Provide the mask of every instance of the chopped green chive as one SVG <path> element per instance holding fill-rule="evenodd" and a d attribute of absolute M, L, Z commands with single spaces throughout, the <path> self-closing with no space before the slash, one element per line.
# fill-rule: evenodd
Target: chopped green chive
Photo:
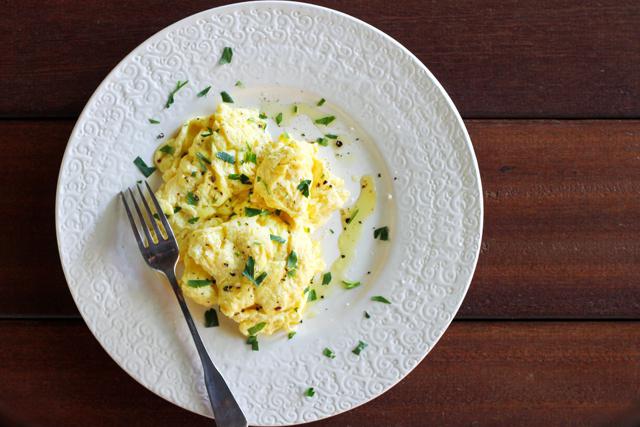
<path fill-rule="evenodd" d="M 255 271 L 255 261 L 253 257 L 249 256 L 245 265 L 245 268 L 242 275 L 251 281 L 255 286 L 259 286 L 264 280 L 267 276 L 266 272 L 261 273 L 257 278 L 254 277 Z M 250 334 L 253 335 L 253 333 Z"/>
<path fill-rule="evenodd" d="M 270 240 L 275 241 L 279 243 L 286 243 L 286 239 L 283 238 L 277 235 L 270 234 Z"/>
<path fill-rule="evenodd" d="M 321 98 L 317 103 L 316 105 L 319 106 L 321 106 L 327 101 L 323 98 Z"/>
<path fill-rule="evenodd" d="M 219 323 L 217 314 L 216 310 L 212 308 L 212 309 L 207 310 L 204 314 L 205 320 L 205 327 L 215 327 L 219 326 Z"/>
<path fill-rule="evenodd" d="M 350 217 L 345 220 L 346 223 L 348 224 L 354 221 L 354 220 L 357 216 L 359 212 L 359 209 L 356 208 L 353 212 Z"/>
<path fill-rule="evenodd" d="M 246 144 L 247 148 L 247 150 L 244 154 L 244 158 L 242 163 L 245 163 L 250 162 L 256 164 L 257 164 L 257 157 L 255 153 L 252 150 L 252 149 L 247 142 Z"/>
<path fill-rule="evenodd" d="M 352 353 L 359 355 L 363 349 L 364 350 L 367 346 L 367 343 L 363 342 L 364 341 L 359 341 L 357 346 L 352 350 Z"/>
<path fill-rule="evenodd" d="M 305 389 L 304 395 L 307 397 L 313 397 L 315 395 L 315 391 L 313 387 L 311 387 L 306 390 Z"/>
<path fill-rule="evenodd" d="M 223 102 L 228 103 L 234 103 L 233 99 L 227 92 L 223 91 L 220 94 L 223 101 Z"/>
<path fill-rule="evenodd" d="M 219 60 L 219 64 L 221 65 L 231 63 L 233 52 L 231 47 L 224 47 L 222 54 Z"/>
<path fill-rule="evenodd" d="M 190 287 L 194 287 L 194 288 L 207 286 L 212 285 L 213 281 L 204 279 L 202 280 L 197 279 L 187 280 L 187 285 Z"/>
<path fill-rule="evenodd" d="M 335 352 L 328 348 L 324 348 L 323 353 L 323 355 L 331 359 L 334 359 L 336 356 Z"/>
<path fill-rule="evenodd" d="M 202 97 L 206 96 L 209 91 L 211 88 L 211 86 L 209 86 L 197 93 L 197 97 Z"/>
<path fill-rule="evenodd" d="M 236 80 L 235 86 L 238 87 L 243 87 L 243 83 L 242 82 L 238 80 L 237 82 Z"/>
<path fill-rule="evenodd" d="M 165 104 L 165 108 L 169 108 L 174 102 L 174 95 L 183 87 L 188 83 L 188 80 L 183 82 L 182 83 L 179 79 L 174 89 L 170 92 L 167 100 Z"/>
<path fill-rule="evenodd" d="M 179 212 L 183 209 L 179 206 L 175 206 L 173 211 L 174 213 L 174 214 Z"/>
<path fill-rule="evenodd" d="M 326 134 L 324 135 L 326 138 L 333 139 L 337 139 L 338 137 L 337 135 L 333 134 Z"/>
<path fill-rule="evenodd" d="M 133 162 L 137 167 L 142 174 L 146 177 L 149 177 L 156 169 L 155 167 L 151 167 L 147 165 L 146 164 L 140 157 L 136 157 Z"/>
<path fill-rule="evenodd" d="M 193 217 L 188 220 L 188 223 L 193 224 L 194 224 L 199 221 L 199 217 Z"/>
<path fill-rule="evenodd" d="M 200 135 L 203 137 L 207 137 L 212 135 L 213 133 L 212 129 L 209 127 L 208 127 L 206 132 L 204 132 Z"/>
<path fill-rule="evenodd" d="M 315 142 L 322 146 L 328 146 L 328 140 L 326 138 L 322 137 L 321 138 L 317 138 Z"/>
<path fill-rule="evenodd" d="M 280 125 L 283 119 L 283 115 L 281 112 L 276 115 L 275 119 L 274 119 L 278 126 L 279 125 Z"/>
<path fill-rule="evenodd" d="M 330 284 L 332 279 L 332 275 L 331 272 L 326 272 L 328 273 L 324 273 L 322 279 L 322 285 L 326 285 Z"/>
<path fill-rule="evenodd" d="M 327 125 L 329 124 L 335 120 L 335 116 L 327 116 L 315 120 L 315 122 L 316 124 Z"/>
<path fill-rule="evenodd" d="M 309 196 L 309 185 L 311 184 L 311 180 L 306 179 L 308 180 L 303 180 L 298 184 L 297 188 L 303 195 L 304 196 L 308 198 Z"/>
<path fill-rule="evenodd" d="M 296 272 L 298 259 L 296 252 L 292 250 L 289 254 L 286 261 L 286 268 L 288 272 L 287 275 L 291 276 L 295 275 L 295 270 Z"/>
<path fill-rule="evenodd" d="M 166 154 L 173 155 L 175 152 L 175 148 L 169 145 L 165 145 L 158 150 Z"/>
<path fill-rule="evenodd" d="M 216 157 L 219 159 L 231 164 L 235 164 L 235 157 L 232 155 L 223 151 L 220 151 L 216 153 Z"/>
<path fill-rule="evenodd" d="M 247 340 L 247 344 L 250 344 L 252 348 L 252 351 L 259 351 L 259 345 L 256 336 L 252 335 L 250 336 L 249 336 Z"/>
<path fill-rule="evenodd" d="M 364 317 L 367 319 L 371 318 L 370 317 L 369 313 L 366 311 L 364 311 Z"/>
<path fill-rule="evenodd" d="M 350 281 L 342 280 L 342 284 L 343 284 L 345 289 L 352 289 L 361 285 L 361 282 L 357 281 Z"/>
<path fill-rule="evenodd" d="M 255 335 L 260 331 L 266 326 L 266 322 L 261 322 L 248 329 L 248 333 L 251 335 Z"/>
<path fill-rule="evenodd" d="M 298 110 L 298 105 L 296 104 L 294 104 L 292 108 L 293 113 L 296 114 L 297 114 Z"/>
<path fill-rule="evenodd" d="M 384 297 L 382 296 L 374 296 L 370 298 L 372 299 L 370 300 L 374 301 L 379 302 L 386 304 L 391 304 L 391 302 Z"/>
<path fill-rule="evenodd" d="M 374 239 L 379 238 L 379 240 L 384 241 L 390 240 L 389 239 L 389 230 L 387 226 L 383 226 L 385 227 L 378 228 L 374 230 Z"/>
<path fill-rule="evenodd" d="M 307 295 L 307 301 L 310 302 L 317 300 L 317 295 L 315 290 L 313 289 L 309 291 Z"/>
<path fill-rule="evenodd" d="M 289 340 L 293 338 L 296 334 L 296 332 L 294 331 L 290 331 L 287 336 L 288 336 L 288 338 Z"/>
<path fill-rule="evenodd" d="M 197 205 L 199 201 L 199 197 L 193 193 L 192 192 L 188 192 L 186 197 L 187 201 L 188 204 L 191 205 L 195 206 Z"/>
<path fill-rule="evenodd" d="M 148 119 L 149 123 L 154 124 L 158 124 L 161 122 L 157 120 L 152 118 L 150 118 Z"/>
<path fill-rule="evenodd" d="M 211 160 L 206 156 L 201 153 L 202 152 L 197 152 L 196 155 L 197 158 L 203 161 L 208 164 L 211 164 Z"/>
<path fill-rule="evenodd" d="M 157 213 L 153 213 L 152 217 L 153 215 L 153 219 L 154 217 L 156 220 L 160 220 L 160 218 L 158 214 Z"/>
<path fill-rule="evenodd" d="M 250 217 L 252 217 L 260 215 L 268 215 L 270 211 L 266 210 L 258 209 L 249 207 L 245 207 L 244 212 L 245 212 L 245 216 Z"/>
<path fill-rule="evenodd" d="M 247 175 L 243 174 L 229 174 L 228 177 L 229 179 L 234 180 L 238 180 L 243 184 L 250 184 L 251 182 L 250 178 Z"/>
<path fill-rule="evenodd" d="M 263 119 L 267 119 L 267 116 L 264 112 L 260 112 L 259 114 L 259 118 L 265 120 Z"/>

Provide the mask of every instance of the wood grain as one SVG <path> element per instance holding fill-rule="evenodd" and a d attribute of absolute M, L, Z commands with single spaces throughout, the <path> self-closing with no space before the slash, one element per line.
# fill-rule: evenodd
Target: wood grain
<path fill-rule="evenodd" d="M 634 405 L 640 381 L 640 331 L 638 322 L 472 322 L 455 322 L 429 356 L 407 377 L 394 388 L 373 402 L 342 415 L 312 424 L 312 426 L 360 426 L 365 424 L 369 426 L 464 426 L 473 425 L 536 426 L 598 425 L 618 418 Z M 28 425 L 49 426 L 86 426 L 88 422 L 95 427 L 129 424 L 138 426 L 211 425 L 209 421 L 163 401 L 135 382 L 110 359 L 80 321 L 1 321 L 0 327 L 0 412 L 5 418 Z"/>
<path fill-rule="evenodd" d="M 399 3 L 380 0 L 322 0 L 317 3 L 348 13 L 377 27 L 404 45 L 422 60 L 443 84 L 465 117 L 516 118 L 640 118 L 640 10 L 637 0 L 579 1 L 476 0 L 463 2 L 408 0 Z M 0 61 L 0 116 L 75 117 L 99 83 L 128 52 L 160 29 L 191 14 L 226 3 L 222 1 L 188 0 L 172 2 L 168 7 L 150 0 L 106 2 L 49 1 L 26 0 L 6 3 L 0 16 L 0 40 L 4 49 Z"/>
<path fill-rule="evenodd" d="M 485 194 L 485 228 L 480 259 L 472 286 L 459 314 L 463 318 L 639 318 L 640 307 L 640 121 L 472 121 L 467 123 L 479 161 Z M 53 213 L 57 173 L 61 156 L 73 123 L 68 121 L 0 121 L 4 154 L 0 162 L 3 196 L 0 200 L 0 233 L 4 240 L 0 248 L 0 316 L 29 316 L 78 315 L 60 269 L 56 246 Z"/>

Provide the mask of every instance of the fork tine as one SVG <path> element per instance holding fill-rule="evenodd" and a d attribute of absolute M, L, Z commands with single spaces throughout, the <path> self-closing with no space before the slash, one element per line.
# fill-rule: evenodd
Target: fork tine
<path fill-rule="evenodd" d="M 150 187 L 147 181 L 145 181 L 145 184 L 149 193 L 150 197 L 156 208 L 156 210 L 166 232 L 168 239 L 172 240 L 175 239 L 171 228 L 167 220 L 166 216 L 160 206 L 158 201 Z"/>
<path fill-rule="evenodd" d="M 133 201 L 134 206 L 138 214 L 139 219 L 145 235 L 146 236 L 149 247 L 151 247 L 154 243 L 151 237 L 148 226 L 135 198 L 134 194 L 130 188 L 129 187 L 129 192 L 131 197 Z"/>
<path fill-rule="evenodd" d="M 140 251 L 144 254 L 146 250 L 140 235 L 136 224 L 126 200 L 125 194 L 121 190 L 120 194 L 128 217 L 130 221 L 135 238 L 139 247 Z"/>
<path fill-rule="evenodd" d="M 157 237 L 158 241 L 164 240 L 156 221 L 155 220 L 153 214 L 141 189 L 139 184 L 136 184 L 139 193 L 149 218 L 150 222 L 151 222 Z M 158 218 L 160 217 L 160 213 L 158 213 Z"/>

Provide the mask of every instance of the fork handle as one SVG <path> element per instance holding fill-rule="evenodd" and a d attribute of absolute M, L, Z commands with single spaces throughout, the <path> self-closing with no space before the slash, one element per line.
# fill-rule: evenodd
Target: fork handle
<path fill-rule="evenodd" d="M 233 396 L 221 374 L 216 368 L 209 357 L 202 342 L 186 303 L 181 289 L 178 283 L 173 270 L 164 272 L 170 282 L 178 301 L 190 331 L 203 367 L 205 384 L 211 405 L 213 410 L 217 427 L 247 427 L 247 421 L 241 409 Z"/>

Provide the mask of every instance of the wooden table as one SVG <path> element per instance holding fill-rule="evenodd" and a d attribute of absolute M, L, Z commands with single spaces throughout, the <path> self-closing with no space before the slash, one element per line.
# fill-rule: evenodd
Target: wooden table
<path fill-rule="evenodd" d="M 383 396 L 344 415 L 313 424 L 317 426 L 485 426 L 554 426 L 616 424 L 640 405 L 640 122 L 640 7 L 639 1 L 440 1 L 326 0 L 319 3 L 351 14 L 383 30 L 414 52 L 440 80 L 464 116 L 478 157 L 485 193 L 485 228 L 480 261 L 469 293 L 454 323 L 431 354 L 407 378 Z M 56 179 L 65 144 L 79 112 L 97 85 L 126 53 L 162 27 L 193 13 L 222 3 L 218 1 L 183 1 L 170 4 L 143 0 L 116 3 L 26 0 L 4 4 L 0 20 L 3 53 L 0 57 L 0 136 L 2 140 L 0 222 L 0 425 L 77 426 L 143 425 L 212 425 L 209 420 L 184 411 L 150 393 L 119 369 L 100 347 L 78 315 L 61 271 L 56 247 L 53 212 Z"/>

